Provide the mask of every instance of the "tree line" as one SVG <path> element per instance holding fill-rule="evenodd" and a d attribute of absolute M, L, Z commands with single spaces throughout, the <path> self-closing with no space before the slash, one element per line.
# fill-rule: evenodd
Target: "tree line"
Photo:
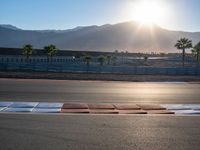
<path fill-rule="evenodd" d="M 199 64 L 200 58 L 200 42 L 198 42 L 193 48 L 192 41 L 186 38 L 179 38 L 181 39 L 177 40 L 176 44 L 174 45 L 177 49 L 182 50 L 182 66 L 185 66 L 185 58 L 186 50 L 192 48 L 191 52 L 195 55 L 196 60 Z M 47 58 L 47 62 L 52 62 L 52 57 L 56 55 L 59 49 L 54 45 L 52 44 L 45 46 L 43 48 L 45 55 L 46 53 Z M 96 58 L 98 59 L 96 60 L 100 63 L 100 67 L 101 65 L 102 67 L 106 60 L 107 62 L 107 64 L 110 65 L 111 61 L 113 65 L 116 65 L 116 60 L 117 58 L 116 53 L 118 52 L 116 52 L 112 55 L 105 55 L 107 56 L 101 55 Z M 26 57 L 27 62 L 29 58 L 29 57 L 37 52 L 34 51 L 32 44 L 27 44 L 23 46 L 23 50 L 22 52 Z M 83 60 L 84 60 L 87 66 L 88 68 L 92 59 L 92 56 L 89 54 L 84 54 L 83 56 Z"/>
<path fill-rule="evenodd" d="M 45 55 L 46 53 L 47 58 L 47 62 L 52 62 L 52 57 L 56 55 L 59 49 L 54 45 L 50 44 L 51 45 L 44 46 L 43 48 Z M 101 65 L 102 67 L 106 60 L 108 65 L 110 65 L 111 62 L 113 62 L 113 66 L 114 64 L 115 66 L 117 57 L 115 55 L 111 55 L 103 56 L 105 55 L 101 55 L 97 57 L 97 61 L 100 63 L 100 67 Z M 26 56 L 26 61 L 28 61 L 30 56 L 34 54 L 36 54 L 36 52 L 31 44 L 27 44 L 23 46 L 22 50 L 22 54 Z M 85 62 L 87 66 L 88 68 L 92 59 L 92 56 L 88 54 L 84 54 L 83 57 L 82 57 Z"/>
<path fill-rule="evenodd" d="M 49 45 L 43 47 L 43 48 L 45 55 L 46 53 L 47 58 L 47 62 L 52 62 L 53 55 L 54 56 L 57 54 L 58 50 L 58 49 L 55 45 L 51 44 Z M 26 61 L 28 61 L 29 57 L 37 52 L 34 50 L 32 45 L 31 44 L 27 44 L 25 45 L 24 45 L 22 50 L 22 54 L 26 56 Z"/>

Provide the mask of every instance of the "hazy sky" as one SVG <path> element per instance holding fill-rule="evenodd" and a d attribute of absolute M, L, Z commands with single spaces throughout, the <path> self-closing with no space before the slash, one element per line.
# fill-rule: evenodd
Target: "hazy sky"
<path fill-rule="evenodd" d="M 138 0 L 0 0 L 0 24 L 11 24 L 24 29 L 64 29 L 73 28 L 77 26 L 97 25 L 108 24 L 106 23 L 114 24 L 114 23 L 132 20 L 134 5 Z M 196 31 L 200 31 L 200 0 L 153 0 L 158 2 L 161 10 L 165 10 L 165 14 L 157 23 L 161 26 L 165 28 L 173 30 Z M 150 1 L 152 0 L 145 0 Z M 162 3 L 162 5 L 159 4 Z"/>

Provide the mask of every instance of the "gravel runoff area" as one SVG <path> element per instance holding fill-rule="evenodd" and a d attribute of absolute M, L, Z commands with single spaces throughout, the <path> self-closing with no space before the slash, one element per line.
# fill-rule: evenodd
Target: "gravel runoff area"
<path fill-rule="evenodd" d="M 0 71 L 0 78 L 10 78 L 29 79 L 48 79 L 67 80 L 95 80 L 114 81 L 125 81 L 144 82 L 149 82 L 147 81 L 156 82 L 200 82 L 200 76 L 186 76 L 188 75 L 182 76 L 156 75 L 141 75 L 121 74 L 101 73 L 83 73 L 63 72 L 59 73 L 55 72 L 27 72 L 7 71 Z"/>

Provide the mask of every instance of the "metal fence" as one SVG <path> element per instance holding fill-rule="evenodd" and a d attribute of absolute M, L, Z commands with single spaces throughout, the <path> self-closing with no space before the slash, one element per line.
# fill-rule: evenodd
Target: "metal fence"
<path fill-rule="evenodd" d="M 75 63 L 57 64 L 53 64 L 45 63 L 41 64 L 37 63 L 23 63 L 19 64 L 13 63 L 0 63 L 0 70 L 5 71 L 11 70 L 20 71 L 36 71 L 55 72 L 83 72 L 102 73 L 117 73 L 124 74 L 151 75 L 200 75 L 200 67 L 148 67 L 126 66 L 127 65 L 119 66 L 115 66 L 109 65 L 99 66 L 101 65 L 92 62 L 88 68 L 84 63 Z"/>

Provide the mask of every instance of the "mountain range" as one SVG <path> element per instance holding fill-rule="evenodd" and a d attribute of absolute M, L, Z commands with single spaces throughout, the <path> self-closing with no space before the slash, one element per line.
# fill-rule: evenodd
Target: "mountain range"
<path fill-rule="evenodd" d="M 142 25 L 136 22 L 123 22 L 116 24 L 108 24 L 100 26 L 93 26 L 77 27 L 73 29 L 63 30 L 24 30 L 14 26 L 10 25 L 0 25 L 0 47 L 21 48 L 25 44 L 32 44 L 35 48 L 39 49 L 44 47 L 45 45 L 52 44 L 56 45 L 60 49 L 64 50 L 71 49 L 69 50 L 98 51 L 107 51 L 111 52 L 115 50 L 121 51 L 138 52 L 178 52 L 174 46 L 174 45 L 179 38 L 184 37 L 191 39 L 194 45 L 195 44 L 200 41 L 200 32 L 194 32 L 174 31 L 168 30 L 161 27 L 157 25 L 148 26 Z"/>

